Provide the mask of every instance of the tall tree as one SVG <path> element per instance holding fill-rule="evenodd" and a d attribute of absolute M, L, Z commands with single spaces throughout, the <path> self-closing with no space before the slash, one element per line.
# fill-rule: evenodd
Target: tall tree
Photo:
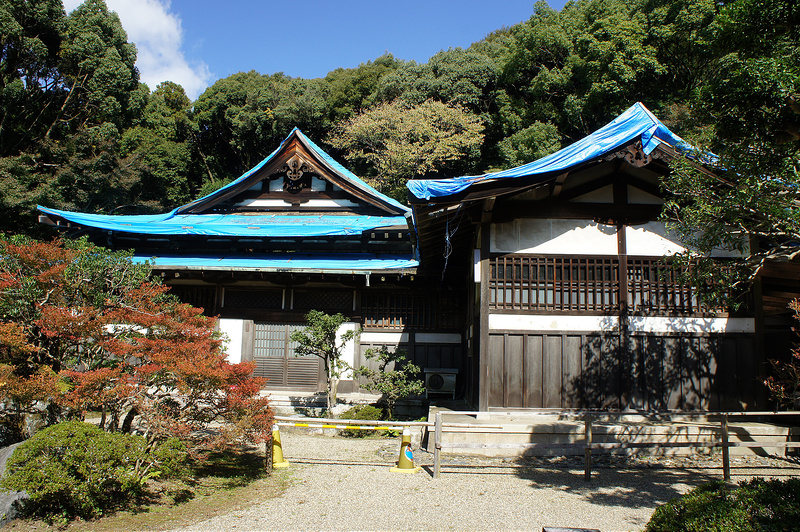
<path fill-rule="evenodd" d="M 149 90 L 138 82 L 138 73 L 135 68 L 136 52 L 134 45 L 129 43 L 117 15 L 109 11 L 103 0 L 88 0 L 67 16 L 63 16 L 63 8 L 44 1 L 18 1 L 4 3 L 2 23 L 10 30 L 1 65 L 5 87 L 26 100 L 22 106 L 14 107 L 14 100 L 4 100 L 13 111 L 4 113 L 0 133 L 0 181 L 4 185 L 0 194 L 0 203 L 12 216 L 5 217 L 1 224 L 4 229 L 36 232 L 33 208 L 37 202 L 76 210 L 103 211 L 128 203 L 127 198 L 138 177 L 130 166 L 119 161 L 119 141 L 123 130 L 133 124 L 141 113 Z M 26 92 L 21 93 L 12 87 L 24 87 Z"/>
<path fill-rule="evenodd" d="M 48 129 L 59 106 L 62 91 L 60 90 L 59 55 L 66 23 L 64 9 L 60 0 L 19 1 L 15 0 L 3 0 L 0 4 L 0 156 L 15 154 L 36 143 Z"/>
<path fill-rule="evenodd" d="M 191 149 L 190 142 L 193 125 L 189 115 L 191 104 L 182 87 L 172 82 L 163 82 L 150 95 L 140 121 L 136 126 L 126 130 L 122 135 L 120 154 L 136 172 L 138 182 L 130 190 L 128 202 L 138 209 L 167 210 L 190 200 L 192 189 L 200 187 L 201 181 L 190 176 Z"/>
<path fill-rule="evenodd" d="M 747 282 L 768 259 L 797 258 L 800 252 L 796 244 L 800 239 L 800 211 L 797 198 L 800 161 L 800 8 L 796 3 L 779 0 L 738 0 L 725 6 L 719 16 L 714 37 L 718 57 L 713 74 L 700 92 L 696 118 L 707 124 L 712 133 L 711 149 L 719 154 L 718 177 L 696 172 L 690 167 L 679 167 L 665 183 L 665 188 L 675 196 L 667 212 L 688 242 L 703 252 L 719 247 L 743 250 L 745 254 L 743 274 L 730 282 Z"/>
<path fill-rule="evenodd" d="M 328 139 L 329 143 L 345 152 L 345 157 L 360 166 L 363 172 L 377 189 L 400 200 L 406 197 L 405 180 L 446 170 L 456 172 L 467 169 L 478 158 L 480 146 L 483 139 L 481 119 L 460 107 L 429 100 L 417 106 L 411 106 L 401 101 L 380 105 L 338 125 Z"/>

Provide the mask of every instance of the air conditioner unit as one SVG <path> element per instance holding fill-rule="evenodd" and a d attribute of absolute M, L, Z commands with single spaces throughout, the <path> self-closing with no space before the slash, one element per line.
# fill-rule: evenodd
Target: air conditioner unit
<path fill-rule="evenodd" d="M 425 368 L 425 377 L 426 395 L 435 394 L 448 394 L 455 398 L 456 382 L 456 377 L 459 370 L 455 368 Z"/>

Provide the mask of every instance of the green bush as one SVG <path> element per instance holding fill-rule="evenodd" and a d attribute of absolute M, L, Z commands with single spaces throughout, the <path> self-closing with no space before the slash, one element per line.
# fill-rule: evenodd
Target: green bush
<path fill-rule="evenodd" d="M 384 414 L 381 409 L 371 405 L 356 405 L 344 412 L 339 417 L 342 419 L 363 420 L 378 421 L 384 419 Z M 360 429 L 342 429 L 340 435 L 348 437 L 354 437 L 361 438 L 375 434 L 376 430 Z"/>
<path fill-rule="evenodd" d="M 32 504 L 27 505 L 31 513 L 46 517 L 60 516 L 67 518 L 77 517 L 90 518 L 102 514 L 105 510 L 131 502 L 143 494 L 147 480 L 156 476 L 169 476 L 181 471 L 186 455 L 185 447 L 176 439 L 168 440 L 150 451 L 144 437 L 115 433 L 108 433 L 92 425 L 77 421 L 70 421 L 44 429 L 18 447 L 8 461 L 6 467 L 7 476 L 0 481 L 3 488 L 28 492 Z"/>
<path fill-rule="evenodd" d="M 796 530 L 800 517 L 800 479 L 792 478 L 785 480 L 773 480 L 755 479 L 741 484 L 737 487 L 730 487 L 720 481 L 703 485 L 672 501 L 656 509 L 645 529 L 646 532 L 754 532 L 778 530 Z"/>

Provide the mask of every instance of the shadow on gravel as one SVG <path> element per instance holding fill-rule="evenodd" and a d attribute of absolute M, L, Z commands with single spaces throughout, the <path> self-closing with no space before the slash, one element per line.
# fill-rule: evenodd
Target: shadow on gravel
<path fill-rule="evenodd" d="M 722 478 L 722 470 L 712 465 L 705 467 L 688 467 L 630 463 L 620 460 L 614 463 L 595 464 L 590 481 L 585 480 L 582 460 L 563 458 L 535 459 L 526 458 L 490 463 L 470 463 L 469 459 L 462 462 L 442 463 L 442 474 L 498 475 L 513 475 L 528 481 L 533 491 L 541 489 L 559 490 L 576 494 L 592 504 L 633 508 L 650 508 L 654 505 L 662 504 L 683 494 L 686 490 Z"/>
<path fill-rule="evenodd" d="M 557 489 L 577 493 L 590 503 L 605 506 L 617 506 L 629 508 L 651 507 L 655 504 L 662 504 L 683 494 L 687 487 L 692 488 L 721 478 L 716 472 L 704 472 L 681 470 L 653 469 L 614 469 L 594 470 L 591 481 L 584 480 L 583 471 L 542 472 L 526 469 L 520 470 L 520 477 L 531 481 L 531 487 Z"/>

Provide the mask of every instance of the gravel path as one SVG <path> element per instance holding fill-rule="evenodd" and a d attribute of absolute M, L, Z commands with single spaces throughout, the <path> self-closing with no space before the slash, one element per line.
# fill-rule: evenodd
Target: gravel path
<path fill-rule="evenodd" d="M 276 470 L 276 475 L 288 475 L 290 486 L 281 497 L 263 501 L 256 501 L 249 507 L 199 523 L 181 531 L 351 531 L 398 530 L 541 531 L 543 526 L 596 528 L 604 532 L 641 530 L 657 506 L 702 483 L 721 478 L 720 460 L 682 458 L 665 460 L 598 457 L 591 482 L 584 481 L 582 458 L 494 459 L 443 455 L 441 477 L 432 479 L 433 455 L 419 450 L 414 452 L 415 464 L 424 467 L 418 474 L 392 473 L 389 469 L 398 458 L 399 440 L 360 440 L 281 431 L 284 455 L 291 463 L 290 469 Z M 774 459 L 737 459 L 732 459 L 734 482 L 754 476 L 780 477 L 800 474 L 800 462 Z"/>

